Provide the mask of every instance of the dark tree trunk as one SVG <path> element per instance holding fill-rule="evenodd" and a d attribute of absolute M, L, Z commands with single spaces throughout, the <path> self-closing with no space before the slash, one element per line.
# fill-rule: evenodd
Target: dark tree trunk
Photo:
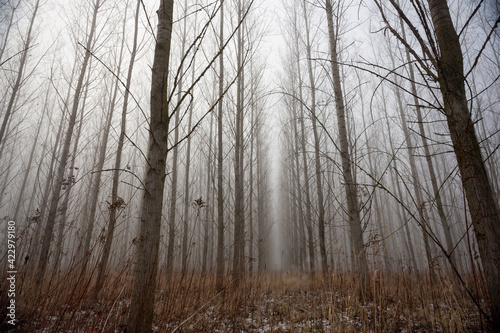
<path fill-rule="evenodd" d="M 438 60 L 438 79 L 443 99 L 443 106 L 460 172 L 477 241 L 484 273 L 491 306 L 491 315 L 495 331 L 500 331 L 500 219 L 496 201 L 484 163 L 474 126 L 467 103 L 467 96 L 465 90 L 465 80 L 463 72 L 463 58 L 459 38 L 454 27 L 446 0 L 428 0 L 432 20 L 440 53 Z"/>
<path fill-rule="evenodd" d="M 166 175 L 166 164 L 170 118 L 168 111 L 168 91 L 167 86 L 173 18 L 173 0 L 161 1 L 157 12 L 158 18 L 158 28 L 152 72 L 151 95 L 151 111 L 149 137 L 149 146 L 147 154 L 147 165 L 141 211 L 140 224 L 140 231 L 137 241 L 137 258 L 131 304 L 127 325 L 127 332 L 131 333 L 140 332 L 148 332 L 152 330 L 158 261 L 164 188 L 164 183 Z"/>

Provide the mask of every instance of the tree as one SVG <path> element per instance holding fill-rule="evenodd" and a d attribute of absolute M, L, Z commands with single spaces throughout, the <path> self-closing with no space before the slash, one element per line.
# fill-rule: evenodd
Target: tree
<path fill-rule="evenodd" d="M 318 226 L 319 244 L 322 267 L 322 270 L 325 275 L 328 271 L 328 268 L 325 241 L 325 212 L 323 196 L 322 175 L 320 158 L 319 135 L 317 127 L 316 96 L 316 84 L 312 64 L 310 33 L 310 25 L 306 10 L 306 0 L 303 3 L 303 13 L 305 24 L 306 36 L 306 51 L 309 80 L 311 95 L 311 102 L 310 113 L 313 132 L 314 146 L 315 174 L 318 205 Z"/>
<path fill-rule="evenodd" d="M 219 94 L 218 109 L 217 132 L 217 210 L 218 214 L 217 229 L 217 244 L 216 267 L 216 289 L 221 291 L 224 271 L 224 208 L 223 185 L 223 113 L 224 80 L 224 56 L 223 52 L 224 38 L 224 0 L 220 0 L 220 15 L 219 48 Z"/>
<path fill-rule="evenodd" d="M 305 117 L 303 91 L 303 83 L 300 63 L 299 40 L 299 28 L 297 25 L 297 15 L 295 7 L 294 9 L 294 18 L 293 16 L 295 43 L 294 42 L 295 50 L 295 62 L 297 70 L 298 92 L 299 112 L 298 119 L 300 123 L 300 146 L 302 153 L 304 187 L 303 187 L 306 199 L 305 204 L 306 211 L 305 218 L 305 224 L 308 236 L 309 262 L 309 270 L 312 275 L 315 271 L 315 250 L 312 225 L 312 212 L 309 179 L 309 169 L 307 159 L 306 143 L 307 139 L 305 131 Z"/>
<path fill-rule="evenodd" d="M 330 53 L 331 61 L 330 60 L 333 80 L 333 87 L 335 95 L 335 101 L 339 139 L 339 143 L 342 165 L 342 172 L 344 180 L 351 235 L 352 249 L 357 270 L 359 271 L 362 282 L 363 288 L 368 289 L 368 270 L 365 250 L 363 238 L 357 193 L 357 186 L 353 179 L 352 168 L 352 158 L 349 151 L 348 140 L 343 92 L 341 82 L 337 50 L 338 32 L 338 16 L 337 19 L 337 29 L 334 28 L 333 17 L 333 8 L 330 0 L 326 0 L 326 4 L 325 8 L 327 17 Z"/>
<path fill-rule="evenodd" d="M 452 21 L 448 5 L 446 0 L 428 0 L 432 20 L 440 53 L 436 58 L 437 72 L 437 77 L 443 100 L 442 108 L 445 114 L 460 172 L 479 249 L 491 306 L 491 315 L 494 330 L 500 330 L 500 241 L 500 217 L 498 207 L 484 163 L 474 126 L 467 103 L 463 59 L 459 38 Z"/>
<path fill-rule="evenodd" d="M 184 61 L 181 61 L 181 65 L 177 73 L 181 73 L 177 83 L 178 97 L 177 104 L 171 115 L 175 112 L 174 134 L 173 143 L 172 168 L 170 195 L 169 201 L 168 224 L 168 237 L 167 260 L 166 267 L 169 278 L 173 272 L 174 262 L 175 232 L 175 228 L 177 212 L 177 207 L 176 209 L 178 194 L 177 195 L 178 185 L 178 174 L 180 166 L 178 155 L 179 153 L 179 148 L 178 141 L 179 143 L 180 120 L 180 106 L 182 98 L 183 83 L 184 81 L 183 69 Z M 186 19 L 184 19 L 181 44 L 180 56 L 182 59 L 185 55 L 186 39 L 187 34 L 186 27 Z M 188 8 L 184 7 L 184 12 L 186 12 Z M 184 5 L 187 5 L 186 0 Z"/>
<path fill-rule="evenodd" d="M 241 278 L 244 268 L 244 252 L 245 244 L 244 233 L 245 227 L 244 204 L 244 144 L 243 140 L 244 102 L 244 28 L 239 26 L 237 41 L 237 69 L 238 73 L 237 82 L 237 96 L 235 120 L 234 173 L 234 189 L 235 193 L 234 204 L 234 241 L 233 264 L 233 277 L 236 283 Z M 238 0 L 238 22 L 242 22 L 242 16 L 243 10 L 241 0 Z"/>
<path fill-rule="evenodd" d="M 149 142 L 147 156 L 147 169 L 145 179 L 140 221 L 140 232 L 137 247 L 137 258 L 131 304 L 127 324 L 127 332 L 151 332 L 154 313 L 154 304 L 156 285 L 163 199 L 169 128 L 170 120 L 167 89 L 173 17 L 173 0 L 162 0 L 157 12 L 158 18 L 157 34 L 152 72 L 149 133 Z"/>
<path fill-rule="evenodd" d="M 494 330 L 500 330 L 500 270 L 500 217 L 498 207 L 486 169 L 468 105 L 468 100 L 465 87 L 467 77 L 464 73 L 464 62 L 459 37 L 453 24 L 447 0 L 427 0 L 428 6 L 434 31 L 434 36 L 431 32 L 429 23 L 423 15 L 419 16 L 426 35 L 425 39 L 395 0 L 390 0 L 391 5 L 409 28 L 421 47 L 422 54 L 411 48 L 407 41 L 389 22 L 381 3 L 377 0 L 375 2 L 387 27 L 410 52 L 420 67 L 421 71 L 433 81 L 437 82 L 442 96 L 442 102 L 439 108 L 445 116 L 458 165 L 478 246 L 490 301 L 493 326 Z M 420 15 L 424 7 L 424 3 L 420 0 L 413 4 Z M 470 73 L 479 60 L 482 52 L 479 52 L 469 72 Z M 492 32 L 500 22 L 499 18 L 492 27 Z"/>

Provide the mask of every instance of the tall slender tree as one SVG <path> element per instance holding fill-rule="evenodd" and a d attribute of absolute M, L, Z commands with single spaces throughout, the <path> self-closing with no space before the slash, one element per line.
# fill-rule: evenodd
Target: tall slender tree
<path fill-rule="evenodd" d="M 316 98 L 316 86 L 315 77 L 312 64 L 313 61 L 311 48 L 312 50 L 310 31 L 310 24 L 306 9 L 306 5 L 307 1 L 303 1 L 303 15 L 305 23 L 306 51 L 310 90 L 311 95 L 310 116 L 312 125 L 314 145 L 315 174 L 317 195 L 318 207 L 318 227 L 319 245 L 322 268 L 324 274 L 328 273 L 328 265 L 325 242 L 325 211 L 323 195 L 322 173 L 321 169 L 320 152 L 320 142 L 318 130 L 318 126 Z"/>
<path fill-rule="evenodd" d="M 146 174 L 145 178 L 140 221 L 140 227 L 137 245 L 137 258 L 131 304 L 127 324 L 127 332 L 150 332 L 152 328 L 157 273 L 164 188 L 170 119 L 168 100 L 168 79 L 173 18 L 173 0 L 162 0 L 157 12 L 158 20 L 155 51 L 152 72 L 151 95 L 151 109 Z"/>
<path fill-rule="evenodd" d="M 223 281 L 224 269 L 224 218 L 223 169 L 223 106 L 224 84 L 224 55 L 223 51 L 224 39 L 224 0 L 220 0 L 220 13 L 219 48 L 219 93 L 217 129 L 217 211 L 218 217 L 217 226 L 217 244 L 216 267 L 216 286 L 217 290 L 221 290 Z"/>
<path fill-rule="evenodd" d="M 234 150 L 235 154 L 234 161 L 234 189 L 235 193 L 234 204 L 234 236 L 233 259 L 233 277 L 235 282 L 239 282 L 244 270 L 244 249 L 245 245 L 244 232 L 245 227 L 244 204 L 244 167 L 243 163 L 244 159 L 243 125 L 244 121 L 244 75 L 244 26 L 238 28 L 237 37 L 237 68 L 238 72 L 237 85 L 237 97 L 235 119 L 235 143 Z M 241 0 L 238 0 L 238 22 L 242 21 L 243 8 Z"/>
<path fill-rule="evenodd" d="M 349 151 L 348 137 L 346 125 L 346 119 L 343 93 L 339 68 L 339 62 L 337 49 L 339 26 L 339 18 L 337 14 L 337 26 L 334 26 L 333 15 L 333 8 L 330 0 L 326 0 L 326 4 L 325 8 L 327 17 L 330 53 L 331 61 L 330 61 L 332 73 L 333 81 L 339 138 L 339 143 L 343 176 L 348 210 L 352 249 L 357 271 L 359 271 L 362 281 L 363 287 L 368 289 L 368 271 L 365 248 L 363 238 L 357 193 L 357 186 L 354 180 L 352 166 L 352 157 Z"/>

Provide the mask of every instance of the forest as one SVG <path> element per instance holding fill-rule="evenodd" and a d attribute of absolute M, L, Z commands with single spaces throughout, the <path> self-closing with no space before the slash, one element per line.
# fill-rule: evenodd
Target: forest
<path fill-rule="evenodd" d="M 493 0 L 63 0 L 0 0 L 0 332 L 500 332 L 500 41 L 500 2 Z"/>

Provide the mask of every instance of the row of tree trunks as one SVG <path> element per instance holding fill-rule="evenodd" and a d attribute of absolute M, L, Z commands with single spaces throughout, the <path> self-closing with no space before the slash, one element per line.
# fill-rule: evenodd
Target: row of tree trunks
<path fill-rule="evenodd" d="M 69 157 L 70 147 L 76 122 L 76 119 L 79 108 L 80 96 L 82 92 L 84 79 L 87 72 L 87 67 L 91 56 L 90 52 L 94 38 L 97 21 L 97 17 L 101 4 L 100 0 L 96 0 L 93 5 L 93 12 L 92 21 L 89 34 L 87 38 L 85 54 L 83 61 L 74 95 L 73 102 L 66 133 L 54 181 L 54 186 L 45 229 L 37 269 L 38 270 L 37 279 L 39 284 L 42 280 L 48 263 L 50 247 L 59 204 L 59 201 L 63 185 L 64 175 Z"/>
<path fill-rule="evenodd" d="M 113 176 L 111 194 L 111 203 L 109 207 L 109 218 L 103 252 L 100 260 L 95 288 L 95 295 L 97 296 L 104 282 L 107 266 L 109 261 L 116 223 L 118 210 L 124 205 L 123 199 L 119 200 L 118 191 L 118 187 L 120 179 L 121 165 L 126 128 L 128 101 L 130 94 L 130 90 L 133 70 L 137 49 L 138 29 L 140 6 L 141 1 L 137 0 L 135 12 L 133 45 L 132 46 L 123 100 L 120 128 L 120 132 L 115 160 L 113 171 Z M 125 36 L 125 23 L 123 29 L 123 36 Z"/>

